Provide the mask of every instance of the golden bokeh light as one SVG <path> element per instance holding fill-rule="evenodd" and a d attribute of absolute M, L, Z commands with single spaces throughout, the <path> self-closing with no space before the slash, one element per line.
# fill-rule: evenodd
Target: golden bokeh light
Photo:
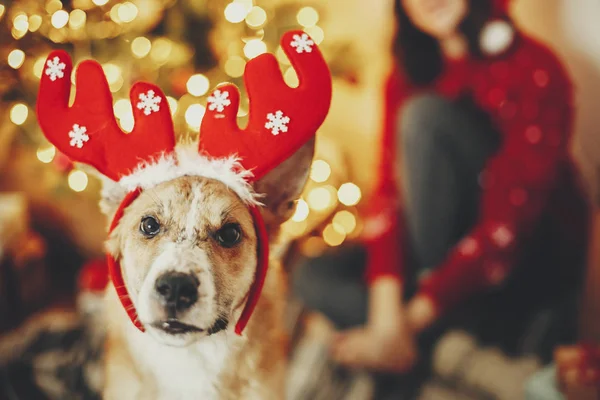
<path fill-rule="evenodd" d="M 63 6 L 61 1 L 59 0 L 51 0 L 46 3 L 46 7 L 45 8 L 48 14 L 53 14 L 57 11 L 62 9 Z"/>
<path fill-rule="evenodd" d="M 299 222 L 306 220 L 310 212 L 308 205 L 303 199 L 299 199 L 297 203 L 295 212 L 291 219 L 294 221 Z"/>
<path fill-rule="evenodd" d="M 338 191 L 338 198 L 341 203 L 347 206 L 352 206 L 357 204 L 360 200 L 362 195 L 359 187 L 353 183 L 348 182 L 341 185 Z"/>
<path fill-rule="evenodd" d="M 267 15 L 265 10 L 262 7 L 254 6 L 247 15 L 245 19 L 247 25 L 253 28 L 258 28 L 265 24 L 267 20 Z"/>
<path fill-rule="evenodd" d="M 87 17 L 86 13 L 82 10 L 78 9 L 74 9 L 76 10 L 71 11 L 69 19 L 69 27 L 73 29 L 77 29 L 81 28 L 85 25 Z"/>
<path fill-rule="evenodd" d="M 323 238 L 326 244 L 333 247 L 338 246 L 342 244 L 346 238 L 345 234 L 337 231 L 332 224 L 328 224 L 325 228 L 323 232 Z"/>
<path fill-rule="evenodd" d="M 92 0 L 93 3 L 98 6 L 102 6 L 107 4 L 109 0 Z"/>
<path fill-rule="evenodd" d="M 287 85 L 294 88 L 299 86 L 299 80 L 296 72 L 294 68 L 290 66 L 291 67 L 288 67 L 284 74 L 284 80 Z"/>
<path fill-rule="evenodd" d="M 51 23 L 53 27 L 58 29 L 62 28 L 66 26 L 69 20 L 69 13 L 66 11 L 61 9 L 57 11 L 52 14 L 51 21 Z"/>
<path fill-rule="evenodd" d="M 267 47 L 266 43 L 261 40 L 257 39 L 252 39 L 247 42 L 244 47 L 243 51 L 245 56 L 249 59 L 254 58 L 259 55 L 267 52 Z"/>
<path fill-rule="evenodd" d="M 244 59 L 238 56 L 229 57 L 224 66 L 225 73 L 229 76 L 235 78 L 240 77 L 243 75 L 246 63 Z"/>
<path fill-rule="evenodd" d="M 316 26 L 311 26 L 313 27 L 306 27 L 304 30 L 318 46 L 324 39 L 324 32 L 320 27 Z"/>
<path fill-rule="evenodd" d="M 52 162 L 56 154 L 56 149 L 54 146 L 50 145 L 45 147 L 41 147 L 37 150 L 36 155 L 39 161 L 43 163 L 48 163 Z"/>
<path fill-rule="evenodd" d="M 166 62 L 169 58 L 171 54 L 173 48 L 173 44 L 169 39 L 163 38 L 157 38 L 152 45 L 152 49 L 150 55 L 153 60 L 158 63 L 162 63 Z"/>
<path fill-rule="evenodd" d="M 356 228 L 357 224 L 356 217 L 350 211 L 346 210 L 341 210 L 335 214 L 332 220 L 333 225 L 336 230 L 347 235 L 352 233 Z"/>
<path fill-rule="evenodd" d="M 134 21 L 137 16 L 139 11 L 136 5 L 131 2 L 125 2 L 118 7 L 117 11 L 118 19 L 123 22 L 128 23 Z"/>
<path fill-rule="evenodd" d="M 32 32 L 36 32 L 41 27 L 43 20 L 41 16 L 39 15 L 33 15 L 29 17 L 29 31 Z"/>
<path fill-rule="evenodd" d="M 16 69 L 20 68 L 23 64 L 25 60 L 25 54 L 22 50 L 18 49 L 15 49 L 10 52 L 7 58 L 8 64 L 11 68 Z"/>
<path fill-rule="evenodd" d="M 290 62 L 282 47 L 280 46 L 279 45 L 276 51 L 276 57 L 279 62 L 284 65 L 290 65 Z"/>
<path fill-rule="evenodd" d="M 46 59 L 47 58 L 43 56 L 36 59 L 36 60 L 33 66 L 33 72 L 34 76 L 38 78 L 38 79 L 41 78 L 45 65 Z"/>
<path fill-rule="evenodd" d="M 313 27 L 318 23 L 319 19 L 319 14 L 314 8 L 310 7 L 304 7 L 297 13 L 297 20 L 300 25 L 304 27 Z"/>
<path fill-rule="evenodd" d="M 170 96 L 167 96 L 167 99 L 169 106 L 171 114 L 173 115 L 177 112 L 178 106 L 178 101 L 174 98 Z"/>
<path fill-rule="evenodd" d="M 13 106 L 10 111 L 10 120 L 16 125 L 20 125 L 24 124 L 27 119 L 29 114 L 28 106 L 22 103 L 18 103 Z"/>
<path fill-rule="evenodd" d="M 146 56 L 150 53 L 152 46 L 151 41 L 147 38 L 142 36 L 134 39 L 131 44 L 131 50 L 133 54 L 136 58 L 142 58 Z"/>
<path fill-rule="evenodd" d="M 113 107 L 114 113 L 117 118 L 122 118 L 129 114 L 130 115 L 132 115 L 132 111 L 133 113 L 131 102 L 127 99 L 120 99 L 115 102 Z"/>
<path fill-rule="evenodd" d="M 205 113 L 205 107 L 200 104 L 191 104 L 187 109 L 185 113 L 185 119 L 189 127 L 196 130 L 200 128 L 201 123 Z"/>
<path fill-rule="evenodd" d="M 118 65 L 110 63 L 107 63 L 103 65 L 103 69 L 106 76 L 107 80 L 110 85 L 117 83 L 121 77 L 121 69 Z"/>
<path fill-rule="evenodd" d="M 85 190 L 88 184 L 88 177 L 86 173 L 82 171 L 78 170 L 74 170 L 69 173 L 68 178 L 68 184 L 71 189 L 76 192 L 81 192 Z"/>
<path fill-rule="evenodd" d="M 134 129 L 135 121 L 132 113 L 125 113 L 120 117 L 119 122 L 120 127 L 127 133 L 130 133 Z"/>
<path fill-rule="evenodd" d="M 310 174 L 310 179 L 316 182 L 320 183 L 324 182 L 328 180 L 331 174 L 331 168 L 329 164 L 323 160 L 316 159 L 312 164 Z"/>
<path fill-rule="evenodd" d="M 29 21 L 27 15 L 23 13 L 19 13 L 13 20 L 13 25 L 14 29 L 20 32 L 26 32 L 29 28 Z"/>
<path fill-rule="evenodd" d="M 188 80 L 186 84 L 187 91 L 194 96 L 201 96 L 207 93 L 210 87 L 210 83 L 208 79 L 205 75 L 201 74 L 196 74 L 191 76 Z"/>
<path fill-rule="evenodd" d="M 332 205 L 335 200 L 330 190 L 326 187 L 318 187 L 311 190 L 307 196 L 307 200 L 310 208 L 316 211 L 324 211 Z"/>
<path fill-rule="evenodd" d="M 232 2 L 227 5 L 224 11 L 224 13 L 226 20 L 232 23 L 238 23 L 244 21 L 249 11 L 245 5 L 239 2 Z"/>
<path fill-rule="evenodd" d="M 4 14 L 5 10 L 5 6 L 1 4 L 0 5 L 0 19 Z"/>

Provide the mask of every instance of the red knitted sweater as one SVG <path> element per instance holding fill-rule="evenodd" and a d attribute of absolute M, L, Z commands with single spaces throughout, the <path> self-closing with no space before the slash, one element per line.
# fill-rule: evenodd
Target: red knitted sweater
<path fill-rule="evenodd" d="M 501 55 L 482 59 L 469 58 L 446 65 L 444 72 L 429 89 L 452 100 L 467 94 L 491 119 L 502 136 L 501 148 L 488 162 L 482 176 L 482 193 L 479 219 L 467 236 L 447 254 L 446 260 L 421 282 L 419 293 L 429 296 L 440 311 L 453 306 L 474 294 L 501 283 L 518 262 L 519 256 L 541 216 L 549 212 L 558 229 L 557 242 L 547 246 L 563 246 L 565 251 L 582 251 L 586 244 L 586 205 L 576 180 L 575 169 L 570 157 L 568 145 L 572 129 L 573 111 L 572 86 L 565 70 L 551 51 L 533 39 L 517 33 L 511 47 Z M 406 272 L 404 259 L 402 218 L 397 217 L 402 204 L 396 185 L 394 162 L 396 158 L 396 115 L 404 100 L 416 92 L 397 70 L 388 79 L 385 91 L 386 111 L 378 183 L 368 207 L 364 235 L 368 250 L 367 278 L 369 282 L 384 276 L 403 277 Z"/>

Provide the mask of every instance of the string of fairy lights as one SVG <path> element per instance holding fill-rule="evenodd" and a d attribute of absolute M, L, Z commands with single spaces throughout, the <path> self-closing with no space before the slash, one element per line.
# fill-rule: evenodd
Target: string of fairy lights
<path fill-rule="evenodd" d="M 293 13 L 277 11 L 268 1 L 251 0 L 207 1 L 204 7 L 215 22 L 216 40 L 212 44 L 219 59 L 217 67 L 200 72 L 189 69 L 193 52 L 189 44 L 164 34 L 151 34 L 151 29 L 176 2 L 161 0 L 134 0 L 125 2 L 109 0 L 73 0 L 68 10 L 60 0 L 46 1 L 24 0 L 7 7 L 0 5 L 0 23 L 4 23 L 12 36 L 12 42 L 2 45 L 7 51 L 0 51 L 0 56 L 5 57 L 8 66 L 17 73 L 20 86 L 33 93 L 43 72 L 46 56 L 55 44 L 68 44 L 76 62 L 92 57 L 101 62 L 114 98 L 114 113 L 121 128 L 130 133 L 134 124 L 132 108 L 127 92 L 132 80 L 141 77 L 154 80 L 165 90 L 176 128 L 180 135 L 190 137 L 196 136 L 205 112 L 206 97 L 211 87 L 226 79 L 243 87 L 242 75 L 247 61 L 268 51 L 275 53 L 284 73 L 284 80 L 291 86 L 298 85 L 298 78 L 278 43 L 281 29 L 301 27 L 319 44 L 324 41 L 325 33 L 319 25 L 321 15 L 316 8 L 304 5 L 297 8 Z M 301 239 L 304 253 L 313 254 L 328 246 L 337 246 L 357 235 L 362 225 L 355 208 L 362 196 L 360 188 L 348 180 L 346 167 L 338 147 L 324 139 L 318 141 L 316 158 L 312 165 L 309 182 L 293 216 L 283 227 L 284 234 L 293 239 Z M 36 156 L 44 164 L 67 165 L 71 162 L 43 139 L 33 115 L 33 101 L 29 95 L 29 102 L 24 99 L 10 102 L 9 121 L 37 140 Z M 92 182 L 85 170 L 77 166 L 70 165 L 65 168 L 67 185 L 73 192 L 88 192 Z M 248 113 L 248 100 L 242 96 L 238 115 L 242 124 Z M 114 40 L 105 52 L 94 51 L 94 47 L 108 39 Z M 29 40 L 37 35 L 45 40 Z M 166 80 L 168 84 L 162 86 L 160 79 Z"/>

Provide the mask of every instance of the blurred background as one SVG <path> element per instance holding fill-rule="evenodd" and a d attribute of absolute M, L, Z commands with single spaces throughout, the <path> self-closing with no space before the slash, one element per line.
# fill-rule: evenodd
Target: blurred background
<path fill-rule="evenodd" d="M 87 170 L 75 165 L 45 140 L 35 120 L 36 90 L 47 53 L 56 48 L 67 49 L 76 62 L 92 57 L 103 64 L 114 98 L 114 111 L 124 131 L 132 129 L 133 119 L 127 91 L 135 80 L 155 81 L 167 94 L 179 135 L 196 138 L 209 92 L 219 82 L 230 81 L 243 88 L 242 75 L 246 61 L 265 52 L 276 53 L 287 83 L 294 86 L 298 79 L 278 44 L 280 35 L 288 29 L 304 29 L 320 46 L 335 78 L 331 112 L 318 135 L 317 150 L 308 185 L 292 220 L 287 222 L 283 231 L 293 252 L 311 257 L 358 237 L 364 224 L 356 210 L 373 187 L 383 115 L 383 86 L 392 61 L 389 49 L 394 29 L 391 0 L 128 0 L 5 0 L 0 3 L 0 332 L 6 333 L 22 325 L 33 314 L 50 308 L 64 312 L 56 324 L 76 324 L 71 313 L 79 289 L 91 290 L 78 273 L 82 265 L 102 257 L 107 223 L 98 208 L 100 182 Z M 514 0 L 511 14 L 519 28 L 552 47 L 567 67 L 575 83 L 577 113 L 574 150 L 592 193 L 596 193 L 600 141 L 597 134 L 600 123 L 597 101 L 600 90 L 600 3 L 596 0 Z M 368 398 L 368 380 L 350 379 L 356 386 L 354 398 Z M 38 382 L 35 386 L 45 387 L 44 391 L 13 398 L 43 398 L 54 391 L 51 382 Z M 247 99 L 242 100 L 239 116 L 243 121 L 248 111 Z M 3 379 L 12 381 L 25 372 L 20 370 Z M 431 396 L 427 398 L 468 398 Z M 311 366 L 300 363 L 300 370 Z"/>

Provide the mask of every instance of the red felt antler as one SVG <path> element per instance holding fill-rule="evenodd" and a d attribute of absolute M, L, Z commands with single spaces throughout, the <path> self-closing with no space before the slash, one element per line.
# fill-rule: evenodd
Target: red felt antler
<path fill-rule="evenodd" d="M 276 58 L 271 54 L 263 54 L 249 61 L 246 66 L 244 80 L 250 103 L 248 126 L 241 130 L 236 122 L 239 102 L 239 92 L 233 84 L 226 84 L 217 88 L 209 98 L 207 110 L 202 122 L 200 137 L 199 150 L 215 158 L 238 154 L 244 168 L 252 171 L 255 179 L 259 179 L 294 153 L 312 137 L 325 118 L 329 109 L 331 98 L 331 76 L 327 65 L 316 45 L 308 35 L 300 30 L 286 33 L 282 38 L 281 45 L 296 71 L 299 79 L 299 87 L 290 88 L 284 81 Z"/>
<path fill-rule="evenodd" d="M 175 139 L 172 120 L 167 100 L 159 87 L 146 83 L 138 83 L 132 87 L 130 95 L 136 125 L 131 133 L 125 134 L 119 127 L 114 117 L 112 97 L 106 78 L 100 65 L 94 61 L 83 61 L 76 70 L 76 92 L 74 104 L 69 107 L 71 84 L 70 80 L 72 65 L 69 55 L 63 51 L 54 51 L 49 56 L 46 62 L 41 80 L 37 105 L 38 120 L 45 135 L 52 144 L 74 161 L 91 165 L 104 175 L 114 180 L 128 174 L 142 161 L 148 161 L 164 152 L 172 152 L 175 146 Z"/>

